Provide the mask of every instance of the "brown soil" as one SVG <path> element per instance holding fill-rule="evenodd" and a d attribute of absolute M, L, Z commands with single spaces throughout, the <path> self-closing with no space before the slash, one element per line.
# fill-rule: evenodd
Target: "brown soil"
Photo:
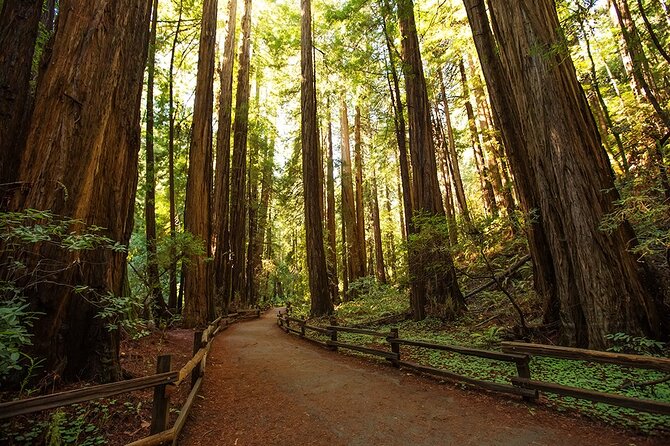
<path fill-rule="evenodd" d="M 667 444 L 667 439 L 639 437 L 579 418 L 558 414 L 539 405 L 527 405 L 511 397 L 459 389 L 394 369 L 387 364 L 331 352 L 284 333 L 276 326 L 274 312 L 268 312 L 261 319 L 235 325 L 216 339 L 208 359 L 206 375 L 201 392 L 180 439 L 179 445 L 368 445 L 657 445 Z"/>

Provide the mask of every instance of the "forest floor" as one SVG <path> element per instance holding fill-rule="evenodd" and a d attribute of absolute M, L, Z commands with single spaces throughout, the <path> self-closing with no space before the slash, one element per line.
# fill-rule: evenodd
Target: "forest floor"
<path fill-rule="evenodd" d="M 574 416 L 557 413 L 540 405 L 528 405 L 509 397 L 458 388 L 392 368 L 386 363 L 344 354 L 336 354 L 284 333 L 275 323 L 275 312 L 270 311 L 259 320 L 237 324 L 215 339 L 201 392 L 178 443 L 189 446 L 206 445 L 434 445 L 666 445 L 668 438 L 643 437 Z"/>

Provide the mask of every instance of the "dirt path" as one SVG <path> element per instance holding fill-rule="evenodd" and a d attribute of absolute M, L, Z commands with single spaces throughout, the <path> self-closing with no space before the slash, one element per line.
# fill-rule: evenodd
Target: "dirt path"
<path fill-rule="evenodd" d="M 417 377 L 383 364 L 331 352 L 284 333 L 275 323 L 275 312 L 270 311 L 259 320 L 237 324 L 216 338 L 208 359 L 207 372 L 200 397 L 180 438 L 179 445 L 333 445 L 506 445 L 660 445 L 664 440 L 637 438 L 619 431 L 536 407 L 527 406 L 510 397 L 456 389 L 427 378 Z"/>

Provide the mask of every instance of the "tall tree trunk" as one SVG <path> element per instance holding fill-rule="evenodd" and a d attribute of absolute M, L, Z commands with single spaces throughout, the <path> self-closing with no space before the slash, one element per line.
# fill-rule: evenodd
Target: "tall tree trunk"
<path fill-rule="evenodd" d="M 32 101 L 30 90 L 31 71 L 42 8 L 43 0 L 6 0 L 1 4 L 0 19 L 0 123 L 0 194 L 0 209 L 4 208 L 4 194 L 15 187 L 12 183 L 16 180 L 25 140 L 27 121 L 30 116 Z"/>
<path fill-rule="evenodd" d="M 347 243 L 347 237 L 345 220 L 344 215 L 345 213 L 344 198 L 341 199 L 341 229 L 342 251 L 341 255 L 342 261 L 342 280 L 343 284 L 342 299 L 343 303 L 349 301 L 349 290 L 348 288 L 349 282 L 351 263 L 349 260 L 349 255 Z M 344 183 L 342 180 L 342 189 L 341 196 L 344 197 Z M 343 179 L 342 175 L 340 179 Z"/>
<path fill-rule="evenodd" d="M 631 58 L 634 79 L 643 92 L 646 98 L 652 106 L 666 129 L 670 131 L 670 114 L 660 104 L 649 80 L 651 75 L 649 64 L 644 51 L 640 37 L 639 32 L 631 15 L 627 0 L 612 0 L 612 4 L 621 28 L 626 48 Z"/>
<path fill-rule="evenodd" d="M 535 268 L 535 287 L 539 295 L 547 299 L 550 317 L 560 316 L 562 341 L 570 344 L 601 349 L 607 345 L 606 334 L 620 332 L 658 336 L 664 331 L 660 307 L 654 299 L 658 292 L 654 279 L 628 250 L 636 237 L 626 221 L 610 234 L 599 230 L 601 218 L 613 210 L 613 202 L 618 199 L 608 158 L 601 146 L 596 126 L 570 57 L 562 51 L 548 50 L 559 47 L 562 36 L 555 6 L 553 0 L 540 0 L 530 3 L 519 0 L 490 0 L 489 7 L 495 38 L 492 34 L 483 0 L 464 0 L 495 113 L 499 122 L 523 207 L 526 212 L 534 211 L 534 219 L 530 221 L 529 245 Z"/>
<path fill-rule="evenodd" d="M 398 0 L 398 17 L 402 38 L 403 62 L 410 132 L 409 142 L 413 173 L 412 177 L 416 196 L 414 211 L 441 218 L 445 216 L 438 183 L 434 148 L 431 130 L 430 111 L 414 15 L 412 0 Z M 464 300 L 458 285 L 453 260 L 449 251 L 444 249 L 434 250 L 437 246 L 448 245 L 448 240 L 436 233 L 430 243 L 435 246 L 424 246 L 410 252 L 411 280 L 412 286 L 411 301 L 414 320 L 425 319 L 427 302 L 436 305 L 446 315 L 455 315 L 464 308 Z M 435 275 L 429 264 L 439 263 L 441 274 Z M 422 229 L 414 227 L 414 232 Z"/>
<path fill-rule="evenodd" d="M 253 279 L 256 283 L 256 293 L 252 297 L 250 305 L 254 305 L 258 303 L 259 292 L 260 288 L 260 278 L 262 270 L 262 265 L 264 242 L 267 225 L 269 210 L 269 206 L 273 182 L 274 158 L 274 141 L 268 147 L 261 164 L 262 169 L 260 202 L 258 202 L 256 234 L 252 241 L 253 249 L 251 253 L 251 271 Z"/>
<path fill-rule="evenodd" d="M 355 106 L 355 131 L 354 160 L 356 173 L 355 174 L 356 196 L 356 243 L 358 246 L 359 261 L 362 266 L 362 276 L 366 276 L 367 272 L 365 267 L 367 255 L 365 233 L 365 227 L 363 191 L 363 161 L 361 131 L 361 119 L 360 106 Z"/>
<path fill-rule="evenodd" d="M 385 284 L 387 281 L 385 269 L 381 226 L 378 193 L 376 172 L 373 177 L 372 191 L 372 207 L 373 229 L 375 253 L 375 275 L 378 281 Z"/>
<path fill-rule="evenodd" d="M 642 0 L 637 0 L 638 9 L 645 25 L 645 27 L 654 46 L 664 59 L 670 64 L 670 55 L 663 45 L 660 41 L 646 13 Z"/>
<path fill-rule="evenodd" d="M 220 87 L 216 157 L 215 197 L 214 202 L 216 249 L 214 262 L 216 283 L 215 288 L 217 303 L 226 311 L 230 298 L 232 273 L 230 259 L 230 252 L 231 248 L 229 228 L 230 220 L 230 166 L 233 78 L 236 38 L 236 22 L 237 0 L 228 0 L 228 19 L 224 46 L 222 67 L 220 77 Z"/>
<path fill-rule="evenodd" d="M 175 248 L 176 242 L 176 223 L 175 180 L 174 164 L 175 156 L 175 122 L 174 99 L 174 67 L 176 48 L 180 34 L 183 11 L 183 0 L 180 0 L 179 11 L 174 38 L 172 44 L 168 76 L 169 90 L 169 101 L 168 105 L 169 121 L 168 150 L 168 174 L 170 229 L 171 246 L 170 251 L 169 280 L 169 289 L 168 308 L 173 309 L 178 308 L 177 289 L 177 261 Z"/>
<path fill-rule="evenodd" d="M 386 11 L 382 16 L 384 33 L 389 60 L 390 79 L 388 81 L 389 91 L 394 114 L 394 125 L 398 147 L 399 157 L 398 155 L 402 191 L 401 198 L 403 202 L 403 209 L 404 213 L 401 213 L 403 240 L 406 240 L 406 236 L 410 231 L 410 227 L 412 223 L 413 195 L 411 183 L 407 144 L 406 126 L 398 73 L 396 68 L 393 48 L 391 39 L 386 21 Z M 387 5 L 387 9 L 391 8 Z"/>
<path fill-rule="evenodd" d="M 487 212 L 493 216 L 497 216 L 497 205 L 495 199 L 495 195 L 489 177 L 488 169 L 482 148 L 479 132 L 475 118 L 467 76 L 463 60 L 461 59 L 459 64 L 463 93 L 464 103 L 466 110 L 468 121 L 472 146 L 474 154 L 475 163 L 478 173 L 481 187 Z"/>
<path fill-rule="evenodd" d="M 242 20 L 242 42 L 240 50 L 235 111 L 233 153 L 231 176 L 230 214 L 230 239 L 232 254 L 232 272 L 231 299 L 242 301 L 246 293 L 245 261 L 246 219 L 247 212 L 245 196 L 246 188 L 247 145 L 250 87 L 250 44 L 251 22 L 251 0 L 245 0 L 245 11 Z"/>
<path fill-rule="evenodd" d="M 328 286 L 328 278 L 323 235 L 323 211 L 320 204 L 323 193 L 323 184 L 319 179 L 322 166 L 319 161 L 319 152 L 317 118 L 317 106 L 313 59 L 311 16 L 311 7 L 310 0 L 301 0 L 301 19 L 301 127 L 302 161 L 306 238 L 307 262 L 309 274 L 309 285 L 311 297 L 311 316 L 322 316 L 331 314 L 333 310 L 333 305 L 329 295 Z"/>
<path fill-rule="evenodd" d="M 453 246 L 458 242 L 458 229 L 456 221 L 451 183 L 449 176 L 449 164 L 447 143 L 441 123 L 439 116 L 439 107 L 435 103 L 434 110 L 434 128 L 436 144 L 441 150 L 437 161 L 440 165 L 445 194 L 444 192 L 443 201 L 448 223 L 450 241 Z M 442 162 L 440 163 L 440 158 Z"/>
<path fill-rule="evenodd" d="M 213 285 L 211 266 L 207 259 L 211 256 L 211 194 L 212 172 L 212 142 L 213 82 L 215 66 L 215 55 L 217 12 L 217 0 L 204 0 L 200 38 L 199 55 L 188 172 L 185 209 L 185 229 L 204 242 L 205 255 L 193 255 L 185 269 L 184 286 L 185 299 L 183 313 L 185 326 L 193 327 L 207 324 L 214 317 Z"/>
<path fill-rule="evenodd" d="M 133 208 L 137 182 L 138 155 L 140 147 L 140 113 L 143 73 L 147 55 L 151 1 L 61 0 L 58 33 L 53 40 L 52 57 L 42 76 L 35 95 L 35 104 L 30 121 L 19 178 L 27 187 L 11 206 L 15 210 L 34 209 L 47 210 L 105 228 L 103 234 L 123 244 L 128 243 L 133 228 Z M 33 356 L 46 358 L 45 369 L 56 373 L 66 380 L 94 377 L 104 382 L 121 379 L 118 352 L 118 331 L 107 330 L 108 321 L 98 316 L 103 295 L 122 295 L 126 270 L 126 253 L 104 249 L 72 253 L 47 244 L 38 248 L 39 261 L 82 265 L 56 271 L 39 284 L 26 290 L 32 310 L 41 313 L 34 325 Z M 89 286 L 89 292 L 75 293 L 72 285 Z"/>
<path fill-rule="evenodd" d="M 327 253 L 329 280 L 329 286 L 331 299 L 334 305 L 340 303 L 337 264 L 336 229 L 335 195 L 334 178 L 333 153 L 332 125 L 330 114 L 330 101 L 328 101 L 327 109 L 328 107 L 327 162 L 326 188 L 327 190 L 327 216 L 328 248 Z"/>
<path fill-rule="evenodd" d="M 150 36 L 148 61 L 147 66 L 147 91 L 146 114 L 146 139 L 145 204 L 145 215 L 147 262 L 147 283 L 149 290 L 149 300 L 152 306 L 151 311 L 156 310 L 160 317 L 167 316 L 167 308 L 163 297 L 157 260 L 156 239 L 155 185 L 154 134 L 154 91 L 156 30 L 158 18 L 158 0 L 154 0 Z"/>
<path fill-rule="evenodd" d="M 438 70 L 438 76 L 440 83 L 440 88 L 445 117 L 446 132 L 448 139 L 448 146 L 451 170 L 457 201 L 463 217 L 466 223 L 470 224 L 471 220 L 461 174 L 460 169 L 458 155 L 456 151 L 456 147 L 450 110 L 442 70 Z"/>
<path fill-rule="evenodd" d="M 345 224 L 349 271 L 350 273 L 348 278 L 350 282 L 355 280 L 364 276 L 365 266 L 365 256 L 361 251 L 362 246 L 359 243 L 359 231 L 357 226 L 356 203 L 356 199 L 354 194 L 352 165 L 350 147 L 349 128 L 346 104 L 342 98 L 341 107 L 341 117 L 342 159 L 341 170 L 342 192 L 343 219 Z"/>

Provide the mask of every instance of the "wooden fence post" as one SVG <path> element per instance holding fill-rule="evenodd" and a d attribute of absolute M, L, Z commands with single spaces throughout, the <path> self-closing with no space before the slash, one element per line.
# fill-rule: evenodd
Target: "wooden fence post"
<path fill-rule="evenodd" d="M 152 414 L 150 433 L 152 435 L 162 432 L 166 429 L 169 410 L 169 398 L 166 394 L 166 384 L 162 384 L 154 387 Z M 171 355 L 162 355 L 158 357 L 156 373 L 170 372 L 171 362 Z"/>
<path fill-rule="evenodd" d="M 300 323 L 301 335 L 299 336 L 304 337 L 305 337 L 305 326 L 306 322 L 303 318 Z"/>
<path fill-rule="evenodd" d="M 200 330 L 195 332 L 194 331 L 193 351 L 193 356 L 199 351 L 202 346 L 203 331 Z M 201 363 L 198 363 L 194 368 L 191 374 L 191 387 L 193 387 L 198 379 L 202 373 L 201 367 Z"/>
<path fill-rule="evenodd" d="M 390 342 L 391 351 L 397 355 L 396 359 L 391 360 L 394 367 L 398 368 L 400 367 L 399 363 L 400 357 L 400 344 L 396 343 Z M 390 328 L 390 334 L 388 339 L 398 339 L 399 335 L 398 328 Z"/>
<path fill-rule="evenodd" d="M 336 342 L 337 342 L 338 339 L 337 330 L 333 329 L 331 329 L 331 341 Z M 332 326 L 336 326 L 338 325 L 337 320 L 335 317 L 331 317 L 330 320 L 330 325 Z M 338 350 L 337 346 L 331 346 L 331 350 L 335 351 L 339 351 Z"/>
<path fill-rule="evenodd" d="M 530 356 L 526 356 L 521 360 L 516 361 L 516 367 L 518 375 L 521 378 L 531 379 L 530 365 L 529 364 L 530 360 Z M 539 395 L 536 390 L 534 397 L 528 396 L 524 396 L 522 397 L 524 401 L 536 401 Z"/>

